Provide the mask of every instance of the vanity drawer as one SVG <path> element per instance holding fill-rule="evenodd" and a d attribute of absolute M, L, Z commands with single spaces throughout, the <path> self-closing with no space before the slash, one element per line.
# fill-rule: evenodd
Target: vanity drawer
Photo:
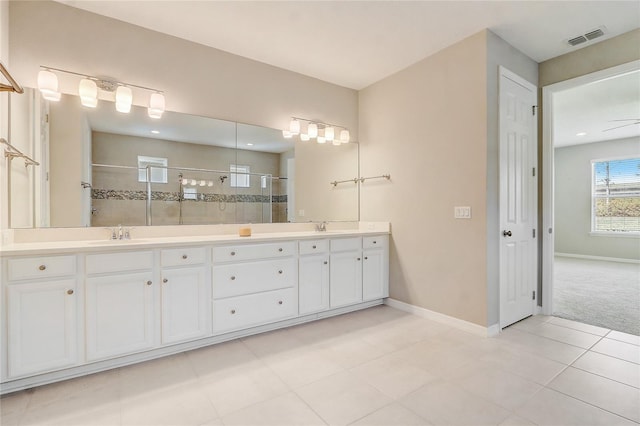
<path fill-rule="evenodd" d="M 295 289 L 291 288 L 260 293 L 219 300 L 214 301 L 214 332 L 223 332 L 256 326 L 288 318 L 294 317 L 297 313 L 297 299 Z"/>
<path fill-rule="evenodd" d="M 214 299 L 217 299 L 295 286 L 297 279 L 297 264 L 295 259 L 291 258 L 287 259 L 282 259 L 234 264 L 218 265 L 213 267 L 213 287 Z"/>
<path fill-rule="evenodd" d="M 360 250 L 361 248 L 362 241 L 360 237 L 356 237 L 354 238 L 350 238 L 332 239 L 330 242 L 330 246 L 331 252 L 345 251 Z"/>
<path fill-rule="evenodd" d="M 299 254 L 302 255 L 320 253 L 328 251 L 329 247 L 329 239 L 320 239 L 318 240 L 304 240 L 299 242 Z"/>
<path fill-rule="evenodd" d="M 54 256 L 29 258 L 11 259 L 7 260 L 8 280 L 18 280 L 44 278 L 66 276 L 76 274 L 76 256 Z"/>
<path fill-rule="evenodd" d="M 280 243 L 273 243 L 250 245 L 234 245 L 214 247 L 213 252 L 213 259 L 214 263 L 235 261 L 251 260 L 265 258 L 294 256 L 296 253 L 296 242 L 287 241 Z"/>
<path fill-rule="evenodd" d="M 167 267 L 200 264 L 206 263 L 207 258 L 206 253 L 206 248 L 202 247 L 198 248 L 187 248 L 169 249 L 162 250 L 160 255 L 162 267 Z"/>
<path fill-rule="evenodd" d="M 388 235 L 379 235 L 377 236 L 373 236 L 363 237 L 363 249 L 380 248 L 384 248 L 388 246 Z"/>
<path fill-rule="evenodd" d="M 147 270 L 153 268 L 153 255 L 152 251 L 140 251 L 136 252 L 125 252 L 102 254 L 86 255 L 86 274 L 112 273 L 117 273 L 126 271 Z"/>

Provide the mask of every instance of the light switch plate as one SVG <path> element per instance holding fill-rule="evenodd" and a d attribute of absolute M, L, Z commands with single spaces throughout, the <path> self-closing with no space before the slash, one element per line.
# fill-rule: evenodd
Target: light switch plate
<path fill-rule="evenodd" d="M 470 219 L 471 217 L 471 207 L 469 206 L 458 206 L 454 207 L 454 218 L 459 219 Z"/>

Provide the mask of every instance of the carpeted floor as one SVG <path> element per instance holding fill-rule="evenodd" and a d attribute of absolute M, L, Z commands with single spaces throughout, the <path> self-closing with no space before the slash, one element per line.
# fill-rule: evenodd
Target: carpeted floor
<path fill-rule="evenodd" d="M 640 336 L 640 264 L 635 264 L 571 258 L 556 256 L 554 266 L 554 276 L 553 315 L 564 318 Z"/>

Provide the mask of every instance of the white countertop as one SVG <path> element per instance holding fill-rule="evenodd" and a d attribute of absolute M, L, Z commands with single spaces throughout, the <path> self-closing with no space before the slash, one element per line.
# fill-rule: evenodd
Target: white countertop
<path fill-rule="evenodd" d="M 0 247 L 0 256 L 23 255 L 57 254 L 113 250 L 145 249 L 161 248 L 165 246 L 205 245 L 211 243 L 219 244 L 232 243 L 243 243 L 277 241 L 292 239 L 311 239 L 388 234 L 389 231 L 354 229 L 321 232 L 315 231 L 274 232 L 254 233 L 248 237 L 241 237 L 236 234 L 215 234 L 207 235 L 135 238 L 128 240 L 82 240 L 60 241 L 17 243 L 8 244 Z"/>

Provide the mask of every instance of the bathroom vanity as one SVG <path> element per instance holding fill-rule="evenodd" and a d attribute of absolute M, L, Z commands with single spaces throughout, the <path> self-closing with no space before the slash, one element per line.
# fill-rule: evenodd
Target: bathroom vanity
<path fill-rule="evenodd" d="M 262 332 L 381 304 L 388 295 L 389 225 L 378 224 L 330 232 L 301 231 L 256 233 L 248 239 L 229 234 L 162 237 L 126 240 L 92 240 L 5 244 L 0 251 L 2 285 L 1 352 L 1 388 L 3 393 L 155 358 Z"/>

